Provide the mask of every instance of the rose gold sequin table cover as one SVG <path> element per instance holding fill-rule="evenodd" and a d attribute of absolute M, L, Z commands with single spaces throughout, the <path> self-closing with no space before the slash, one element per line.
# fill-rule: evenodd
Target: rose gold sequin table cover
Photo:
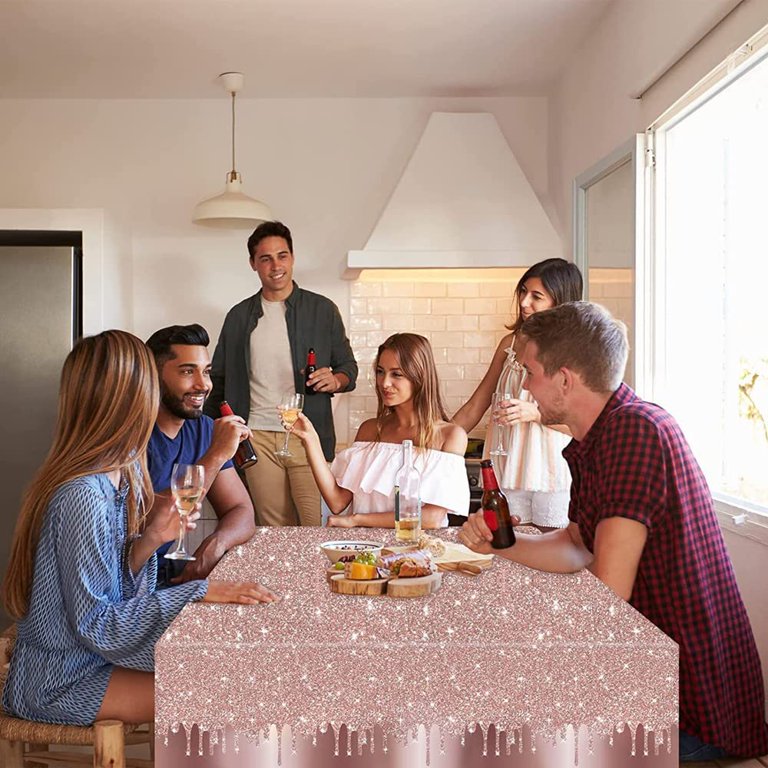
<path fill-rule="evenodd" d="M 231 551 L 215 570 L 215 578 L 240 580 L 257 579 L 283 597 L 277 604 L 249 606 L 189 604 L 165 633 L 156 646 L 156 731 L 160 747 L 170 734 L 181 732 L 192 755 L 214 748 L 235 757 L 250 741 L 268 739 L 271 726 L 289 727 L 293 740 L 315 740 L 319 731 L 333 733 L 342 755 L 350 751 L 349 733 L 356 733 L 355 746 L 380 752 L 414 738 L 420 726 L 439 730 L 441 740 L 456 742 L 475 730 L 484 737 L 483 749 L 502 756 L 522 747 L 521 734 L 526 733 L 527 748 L 564 738 L 569 728 L 595 739 L 612 739 L 615 733 L 627 733 L 637 754 L 667 753 L 678 712 L 678 649 L 676 644 L 589 573 L 547 575 L 496 557 L 492 568 L 475 578 L 446 572 L 439 592 L 422 598 L 358 597 L 332 594 L 324 576 L 328 561 L 318 547 L 322 541 L 344 538 L 394 542 L 393 531 L 370 529 L 260 528 L 250 543 Z M 292 749 L 285 741 L 279 746 L 283 754 Z M 345 735 L 338 745 L 340 727 Z"/>

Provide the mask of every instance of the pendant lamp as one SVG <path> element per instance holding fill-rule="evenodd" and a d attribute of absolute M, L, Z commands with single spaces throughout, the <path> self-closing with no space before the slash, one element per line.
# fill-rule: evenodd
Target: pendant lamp
<path fill-rule="evenodd" d="M 237 92 L 242 89 L 244 79 L 242 73 L 234 72 L 219 74 L 219 80 L 226 91 L 231 94 L 232 126 L 232 170 L 227 174 L 225 191 L 220 195 L 204 200 L 195 207 L 192 219 L 194 223 L 215 228 L 254 228 L 263 222 L 273 220 L 273 215 L 266 204 L 243 193 L 241 175 L 236 171 L 235 160 L 235 101 Z"/>

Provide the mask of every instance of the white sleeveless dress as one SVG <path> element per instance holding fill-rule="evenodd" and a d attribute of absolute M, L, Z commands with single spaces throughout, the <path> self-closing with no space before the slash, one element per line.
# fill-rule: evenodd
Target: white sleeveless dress
<path fill-rule="evenodd" d="M 571 440 L 569 436 L 535 422 L 520 423 L 512 426 L 500 426 L 490 420 L 484 448 L 484 458 L 491 458 L 501 487 L 508 499 L 511 513 L 519 516 L 522 522 L 532 522 L 537 525 L 562 528 L 568 526 L 568 506 L 570 494 L 570 473 L 561 452 Z M 511 345 L 506 351 L 507 355 L 495 392 L 510 394 L 511 398 L 534 402 L 529 392 L 522 387 L 526 371 L 517 359 L 514 349 Z M 500 441 L 507 455 L 493 453 Z"/>

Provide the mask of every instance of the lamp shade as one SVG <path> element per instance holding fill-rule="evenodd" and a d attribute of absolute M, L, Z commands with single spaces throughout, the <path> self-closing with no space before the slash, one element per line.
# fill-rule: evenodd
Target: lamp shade
<path fill-rule="evenodd" d="M 254 228 L 263 222 L 272 220 L 273 216 L 267 205 L 260 201 L 245 195 L 242 191 L 242 182 L 240 174 L 236 172 L 229 172 L 227 176 L 226 187 L 223 193 L 200 202 L 194 209 L 192 221 L 198 224 L 215 228 Z"/>

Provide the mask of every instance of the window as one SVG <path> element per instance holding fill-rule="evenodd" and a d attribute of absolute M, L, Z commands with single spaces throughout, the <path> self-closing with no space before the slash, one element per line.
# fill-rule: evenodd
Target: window
<path fill-rule="evenodd" d="M 651 130 L 656 157 L 652 266 L 656 276 L 653 318 L 653 397 L 678 419 L 717 499 L 768 515 L 768 141 L 768 56 L 764 49 L 686 108 Z"/>

